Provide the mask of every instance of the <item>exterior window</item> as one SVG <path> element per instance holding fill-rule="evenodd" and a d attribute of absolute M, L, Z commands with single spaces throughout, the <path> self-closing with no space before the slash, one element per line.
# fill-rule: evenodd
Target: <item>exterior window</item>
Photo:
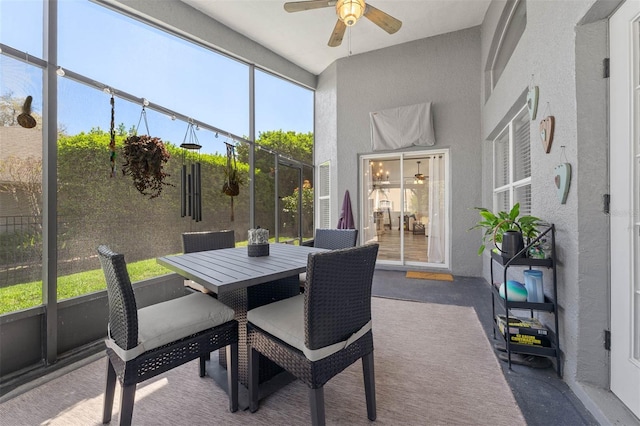
<path fill-rule="evenodd" d="M 318 167 L 318 227 L 321 228 L 331 228 L 330 217 L 330 162 L 321 163 Z"/>
<path fill-rule="evenodd" d="M 527 20 L 526 0 L 510 0 L 506 6 L 498 24 L 492 43 L 489 54 L 485 74 L 485 101 L 490 96 L 516 47 L 525 29 Z"/>
<path fill-rule="evenodd" d="M 531 214 L 531 169 L 530 146 L 530 129 L 528 112 L 525 105 L 505 127 L 493 142 L 493 179 L 494 211 L 509 210 L 516 203 L 520 203 L 520 211 L 522 215 Z"/>

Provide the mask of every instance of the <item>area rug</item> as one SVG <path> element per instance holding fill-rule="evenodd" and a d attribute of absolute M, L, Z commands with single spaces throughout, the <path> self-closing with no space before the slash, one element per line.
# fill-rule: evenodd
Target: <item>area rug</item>
<path fill-rule="evenodd" d="M 372 298 L 375 369 L 378 425 L 522 425 L 526 424 L 473 308 L 457 306 Z M 310 425 L 307 387 L 299 381 L 294 382 L 262 401 L 259 410 L 253 414 L 248 411 L 229 413 L 227 396 L 211 379 L 198 377 L 198 363 L 194 361 L 139 385 L 133 415 L 133 425 Z M 4 426 L 31 425 L 100 425 L 101 419 L 106 358 L 102 358 L 0 404 L 0 423 Z M 327 425 L 371 425 L 367 418 L 361 364 L 357 362 L 325 385 L 325 401 Z M 116 394 L 112 424 L 117 425 L 119 421 L 119 385 Z"/>
<path fill-rule="evenodd" d="M 443 273 L 426 272 L 420 271 L 406 271 L 406 278 L 421 279 L 430 280 L 453 281 L 453 277 L 451 274 Z"/>

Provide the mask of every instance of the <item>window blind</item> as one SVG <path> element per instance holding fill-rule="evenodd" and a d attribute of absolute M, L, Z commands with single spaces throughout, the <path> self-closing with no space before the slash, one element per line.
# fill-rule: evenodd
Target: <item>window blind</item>
<path fill-rule="evenodd" d="M 318 186 L 317 184 L 318 192 L 318 228 L 331 228 L 330 213 L 330 162 L 321 163 L 318 167 Z"/>
<path fill-rule="evenodd" d="M 531 189 L 531 158 L 530 123 L 527 109 L 525 105 L 513 118 L 495 140 L 493 144 L 494 196 L 494 211 L 509 211 L 514 204 L 520 203 L 520 215 L 530 215 L 532 210 Z"/>

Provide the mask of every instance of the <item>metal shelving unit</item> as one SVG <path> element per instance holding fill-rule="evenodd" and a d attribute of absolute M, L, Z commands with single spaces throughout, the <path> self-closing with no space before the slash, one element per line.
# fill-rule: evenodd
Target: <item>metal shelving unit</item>
<path fill-rule="evenodd" d="M 532 241 L 513 257 L 509 258 L 503 256 L 499 253 L 491 252 L 490 265 L 492 296 L 493 336 L 496 339 L 496 332 L 505 339 L 509 369 L 511 369 L 511 353 L 517 353 L 555 358 L 557 375 L 561 377 L 561 369 L 559 339 L 557 293 L 556 253 L 555 240 L 555 227 L 552 223 L 537 238 Z M 501 297 L 499 293 L 500 283 L 494 282 L 494 264 L 501 266 L 503 270 L 503 282 L 507 283 L 507 273 L 509 268 L 513 266 L 524 267 L 529 269 L 538 268 L 552 268 L 553 283 L 552 281 L 552 295 L 545 294 L 545 301 L 541 303 L 508 301 L 508 289 L 506 285 L 504 290 L 505 298 Z M 515 343 L 511 341 L 511 336 L 509 324 L 509 317 L 516 317 L 510 313 L 511 309 L 529 310 L 531 319 L 534 311 L 542 311 L 552 313 L 554 320 L 554 330 L 548 330 L 547 338 L 552 346 L 546 347 Z M 550 233 L 552 257 L 544 259 L 536 259 L 526 257 L 528 250 L 546 236 L 548 238 Z M 505 335 L 500 332 L 496 316 L 496 299 L 498 303 L 498 309 L 504 311 L 506 319 Z"/>

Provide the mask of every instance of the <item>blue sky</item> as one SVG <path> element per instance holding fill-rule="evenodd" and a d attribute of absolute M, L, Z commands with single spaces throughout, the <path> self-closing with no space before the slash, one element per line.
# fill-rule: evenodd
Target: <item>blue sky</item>
<path fill-rule="evenodd" d="M 58 64 L 64 68 L 83 75 L 115 89 L 152 102 L 240 136 L 248 135 L 249 130 L 249 99 L 248 86 L 249 70 L 246 65 L 153 28 L 86 0 L 59 0 Z M 264 72 L 256 72 L 256 131 L 274 130 L 313 131 L 313 92 L 289 83 Z M 59 84 L 58 122 L 72 134 L 98 127 L 108 130 L 110 119 L 109 95 L 62 77 Z M 42 2 L 38 0 L 0 0 L 0 42 L 25 52 L 29 55 L 42 58 Z M 4 59 L 0 63 L 0 92 L 12 91 L 17 97 L 34 96 L 34 111 L 42 112 L 42 86 L 40 72 L 22 62 Z M 187 124 L 149 110 L 147 114 L 150 132 L 154 135 L 178 144 L 183 141 Z M 123 122 L 128 129 L 138 123 L 142 104 L 132 104 L 116 97 L 116 124 Z M 196 133 L 205 153 L 219 151 L 225 138 L 201 130 Z"/>

